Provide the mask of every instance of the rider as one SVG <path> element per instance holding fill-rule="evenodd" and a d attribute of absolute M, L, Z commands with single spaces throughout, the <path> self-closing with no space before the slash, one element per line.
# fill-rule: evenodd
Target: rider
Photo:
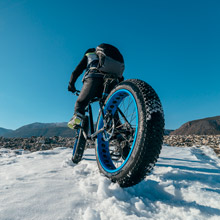
<path fill-rule="evenodd" d="M 89 102 L 91 100 L 96 97 L 101 98 L 104 87 L 104 76 L 108 73 L 115 75 L 120 80 L 118 81 L 123 81 L 123 77 L 122 74 L 124 70 L 124 61 L 123 57 L 117 48 L 109 44 L 104 43 L 99 45 L 95 50 L 95 48 L 91 48 L 87 50 L 82 59 L 75 69 L 72 73 L 68 87 L 68 91 L 72 92 L 76 92 L 75 83 L 78 77 L 82 74 L 85 69 L 86 71 L 83 78 L 83 86 L 75 104 L 74 115 L 68 123 L 68 128 L 74 129 L 78 125 L 80 125 L 82 121 L 85 117 L 85 109 Z"/>

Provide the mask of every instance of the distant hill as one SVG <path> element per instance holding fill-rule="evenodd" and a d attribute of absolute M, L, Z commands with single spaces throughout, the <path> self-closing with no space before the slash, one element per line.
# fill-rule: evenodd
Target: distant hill
<path fill-rule="evenodd" d="M 50 137 L 55 136 L 70 137 L 74 137 L 75 135 L 75 131 L 72 130 L 67 127 L 67 123 L 65 122 L 63 123 L 34 123 L 23 126 L 13 131 L 12 129 L 11 131 L 4 133 L 0 134 L 0 136 L 9 137 L 22 137 L 41 136 Z"/>
<path fill-rule="evenodd" d="M 191 121 L 188 122 L 184 124 L 178 129 L 170 133 L 170 135 L 189 135 L 193 134 L 200 135 L 220 135 L 220 116 L 214 116 L 216 117 L 211 117 L 197 120 Z"/>
<path fill-rule="evenodd" d="M 67 127 L 67 122 L 62 122 L 64 123 L 34 123 L 23 126 L 15 130 L 6 129 L 4 128 L 0 128 L 0 136 L 7 137 L 22 137 L 41 136 L 50 137 L 54 136 L 69 137 L 74 137 L 76 134 L 76 132 L 72 130 Z M 220 116 L 215 116 L 217 117 L 213 117 L 190 121 L 182 125 L 179 129 L 175 130 L 170 130 L 166 129 L 165 131 L 165 135 L 188 135 L 192 134 L 203 135 L 220 135 Z"/>
<path fill-rule="evenodd" d="M 2 136 L 8 133 L 13 131 L 14 130 L 2 128 L 0 126 L 0 136 Z"/>
<path fill-rule="evenodd" d="M 164 131 L 164 135 L 168 135 L 172 132 L 175 131 L 170 129 L 165 129 Z"/>

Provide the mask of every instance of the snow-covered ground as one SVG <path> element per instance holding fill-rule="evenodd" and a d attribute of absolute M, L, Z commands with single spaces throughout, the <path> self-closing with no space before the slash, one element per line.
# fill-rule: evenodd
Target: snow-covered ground
<path fill-rule="evenodd" d="M 33 219 L 40 220 L 78 220 L 82 219 L 89 220 L 113 220 L 118 219 L 123 220 L 150 219 L 161 220 L 159 219 L 170 220 L 176 219 L 191 220 L 215 220 L 220 219 L 220 161 L 208 147 L 196 148 L 181 148 L 164 146 L 158 162 L 152 172 L 146 179 L 136 186 L 124 189 L 112 183 L 106 178 L 100 174 L 95 160 L 94 149 L 90 149 L 85 152 L 84 160 L 77 165 L 74 165 L 71 160 L 71 149 L 59 148 L 52 150 L 40 152 L 28 153 L 21 151 L 12 151 L 4 149 L 0 149 L 0 220 L 29 220 Z"/>

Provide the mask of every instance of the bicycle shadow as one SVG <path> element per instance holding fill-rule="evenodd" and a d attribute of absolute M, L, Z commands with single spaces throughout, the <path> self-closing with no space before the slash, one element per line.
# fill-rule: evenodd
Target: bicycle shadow
<path fill-rule="evenodd" d="M 156 165 L 155 169 L 158 168 L 165 168 L 169 167 L 172 168 L 168 171 L 163 173 L 152 172 L 153 179 L 148 179 L 148 177 L 143 181 L 137 185 L 132 187 L 123 189 L 125 193 L 129 193 L 129 198 L 139 198 L 145 205 L 149 210 L 157 213 L 158 211 L 157 203 L 160 202 L 169 206 L 174 207 L 188 209 L 193 209 L 197 210 L 202 214 L 207 215 L 207 219 L 211 216 L 220 216 L 220 203 L 218 208 L 209 206 L 208 205 L 201 204 L 197 196 L 194 200 L 190 193 L 190 187 L 196 184 L 199 186 L 201 186 L 200 191 L 204 191 L 212 193 L 216 193 L 220 196 L 220 171 L 218 166 L 215 160 L 206 155 L 204 155 L 202 151 L 198 149 L 193 149 L 192 154 L 196 156 L 197 160 L 161 157 Z M 188 200 L 190 201 L 185 201 L 188 195 L 182 194 L 188 190 L 189 195 Z M 119 193 L 114 194 L 118 199 L 123 200 Z M 173 160 L 172 164 L 167 164 L 167 160 Z M 169 185 L 172 189 L 172 193 L 167 189 Z M 184 165 L 184 163 L 191 164 L 188 166 Z M 205 167 L 207 162 L 210 166 Z M 204 164 L 204 167 L 201 167 L 201 164 Z"/>
<path fill-rule="evenodd" d="M 127 204 L 132 214 L 133 213 L 140 217 L 147 217 L 147 212 L 157 214 L 158 212 L 158 208 L 162 205 L 166 205 L 165 208 L 182 208 L 190 211 L 192 209 L 196 210 L 201 214 L 207 216 L 207 219 L 213 216 L 220 216 L 220 207 L 218 208 L 202 203 L 199 199 L 190 196 L 190 187 L 196 184 L 200 187 L 200 191 L 204 191 L 220 195 L 220 170 L 215 160 L 208 156 L 203 154 L 203 152 L 199 149 L 192 149 L 191 152 L 195 157 L 195 159 L 189 158 L 190 159 L 184 158 L 160 157 L 155 167 L 152 172 L 152 180 L 151 178 L 151 174 L 144 180 L 140 183 L 132 187 L 126 188 L 117 187 L 106 178 L 104 190 L 107 195 L 106 200 L 110 197 L 114 197 L 119 201 Z M 89 152 L 83 156 L 83 160 L 92 161 L 96 161 L 95 154 Z M 145 213 L 135 208 L 135 202 L 139 201 L 143 202 Z M 172 192 L 167 189 L 170 185 L 173 190 Z M 162 170 L 162 173 L 157 171 L 158 169 Z M 183 193 L 188 191 L 188 195 Z M 170 164 L 169 161 L 173 161 Z"/>
<path fill-rule="evenodd" d="M 174 195 L 171 194 L 166 191 L 166 186 L 161 185 L 160 182 L 159 182 L 152 180 L 145 180 L 136 186 L 132 187 L 136 190 L 132 192 L 128 189 L 127 189 L 134 198 L 137 197 L 142 198 L 142 202 L 154 212 L 158 212 L 157 208 L 155 207 L 155 203 L 158 203 L 158 201 L 169 206 L 174 207 L 192 209 L 192 208 L 198 210 L 203 214 L 209 216 L 213 216 L 215 215 L 220 216 L 220 209 L 200 204 L 195 201 L 190 202 L 183 199 L 183 196 L 181 192 L 182 185 L 178 182 L 174 183 L 175 190 L 174 191 Z"/>

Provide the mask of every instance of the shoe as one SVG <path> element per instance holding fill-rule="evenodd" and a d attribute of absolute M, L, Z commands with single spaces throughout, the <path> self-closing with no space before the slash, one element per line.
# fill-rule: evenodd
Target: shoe
<path fill-rule="evenodd" d="M 71 119 L 68 123 L 69 124 L 67 124 L 70 129 L 74 129 L 81 126 L 84 118 L 85 118 L 85 116 L 79 113 L 75 113 Z"/>

